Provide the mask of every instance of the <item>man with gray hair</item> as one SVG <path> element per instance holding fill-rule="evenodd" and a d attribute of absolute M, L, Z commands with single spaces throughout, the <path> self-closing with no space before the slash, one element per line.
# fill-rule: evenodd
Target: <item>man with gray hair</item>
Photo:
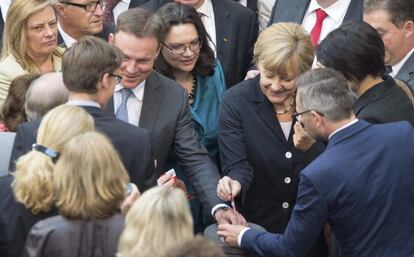
<path fill-rule="evenodd" d="M 44 114 L 55 107 L 68 101 L 69 92 L 65 86 L 62 77 L 62 73 L 58 72 L 53 73 L 47 73 L 42 75 L 38 78 L 33 81 L 32 82 L 27 92 L 26 91 L 25 110 L 26 114 L 29 121 L 39 119 L 44 116 Z"/>
<path fill-rule="evenodd" d="M 414 90 L 414 1 L 410 0 L 366 0 L 364 3 L 364 10 L 363 19 L 378 31 L 385 45 L 385 63 L 387 66 L 387 71 L 390 76 L 394 78 L 399 79 L 405 82 Z"/>
<path fill-rule="evenodd" d="M 356 119 L 352 109 L 353 105 L 352 96 L 347 82 L 342 74 L 332 69 L 316 69 L 306 73 L 299 78 L 296 100 L 296 108 L 299 113 L 293 114 L 313 138 L 328 141 L 326 150 L 301 172 L 297 200 L 290 221 L 284 234 L 273 234 L 235 225 L 220 225 L 218 235 L 224 237 L 227 243 L 254 251 L 257 256 L 304 256 L 316 239 L 325 222 L 329 222 L 336 236 L 344 257 L 389 257 L 414 256 L 414 221 L 412 217 L 414 210 L 413 200 L 414 192 L 414 153 L 412 149 L 414 142 L 414 129 L 407 121 L 375 125 Z"/>

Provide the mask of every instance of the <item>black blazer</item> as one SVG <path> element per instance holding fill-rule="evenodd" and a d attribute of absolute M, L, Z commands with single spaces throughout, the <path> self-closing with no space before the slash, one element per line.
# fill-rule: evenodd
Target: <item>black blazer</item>
<path fill-rule="evenodd" d="M 58 214 L 57 210 L 53 209 L 47 213 L 42 212 L 36 215 L 35 215 L 29 210 L 25 208 L 23 204 L 15 202 L 11 186 L 13 177 L 8 175 L 0 178 L 0 252 L 0 256 L 11 257 L 18 257 L 22 256 L 23 249 L 27 235 L 34 224 L 35 224 L 39 221 Z"/>
<path fill-rule="evenodd" d="M 195 131 L 193 127 L 188 101 L 188 95 L 181 85 L 155 71 L 153 71 L 146 80 L 142 108 L 139 122 L 139 126 L 146 129 L 151 132 L 152 147 L 157 164 L 156 171 L 153 176 L 148 182 L 148 184 L 154 184 L 156 180 L 166 168 L 167 158 L 171 150 L 174 154 L 176 163 L 180 166 L 199 196 L 201 201 L 207 210 L 211 210 L 214 205 L 223 202 L 216 196 L 216 187 L 218 182 L 219 176 L 217 169 L 213 162 L 210 158 L 206 149 L 199 142 Z M 114 114 L 113 98 L 107 105 L 107 112 Z"/>
<path fill-rule="evenodd" d="M 109 34 L 114 32 L 114 27 L 111 25 L 104 23 L 103 28 L 103 30 L 99 33 L 94 36 L 101 38 L 106 42 L 107 42 L 109 37 Z M 57 43 L 59 46 L 66 47 L 65 44 L 65 43 L 59 31 L 58 32 L 58 41 Z"/>
<path fill-rule="evenodd" d="M 385 123 L 405 120 L 409 122 L 414 126 L 414 108 L 412 103 L 405 92 L 400 88 L 390 76 L 386 76 L 386 79 L 382 82 L 369 89 L 357 99 L 354 105 L 354 111 L 357 117 L 372 123 Z"/>
<path fill-rule="evenodd" d="M 136 127 L 122 121 L 116 119 L 112 116 L 104 112 L 98 107 L 81 106 L 94 118 L 96 130 L 101 132 L 107 136 L 112 142 L 115 148 L 118 152 L 123 163 L 130 176 L 130 181 L 136 184 L 141 191 L 147 189 L 147 187 L 144 182 L 154 173 L 154 163 L 151 150 L 151 140 L 149 132 L 144 129 Z M 31 149 L 31 145 L 36 141 L 36 137 L 37 131 L 40 121 L 24 123 L 18 127 L 12 153 L 11 160 L 12 170 L 14 170 L 14 163 L 19 157 L 27 152 Z"/>
<path fill-rule="evenodd" d="M 258 23 L 256 15 L 249 9 L 231 0 L 212 0 L 216 27 L 217 58 L 220 60 L 225 76 L 226 82 L 228 88 L 243 80 L 248 70 L 252 65 L 253 50 L 258 34 Z M 157 10 L 166 3 L 171 2 L 170 0 L 150 0 L 141 6 L 147 9 L 153 11 Z"/>
<path fill-rule="evenodd" d="M 230 89 L 224 95 L 219 112 L 218 139 L 223 172 L 226 175 L 240 182 L 242 186 L 241 198 L 237 199 L 237 208 L 248 221 L 261 225 L 268 231 L 274 233 L 283 233 L 286 227 L 296 200 L 296 196 L 299 179 L 299 172 L 325 149 L 322 143 L 315 143 L 306 153 L 294 147 L 292 136 L 293 128 L 287 141 L 285 137 L 272 106 L 261 90 L 259 84 L 260 76 L 244 81 Z M 308 256 L 326 256 L 326 247 L 321 237 Z"/>
<path fill-rule="evenodd" d="M 301 24 L 310 3 L 310 0 L 277 0 L 273 7 L 270 17 L 268 25 L 278 22 L 292 22 L 296 23 Z M 344 22 L 352 20 L 362 20 L 362 16 L 363 0 L 351 0 L 350 4 L 347 11 L 343 21 Z"/>

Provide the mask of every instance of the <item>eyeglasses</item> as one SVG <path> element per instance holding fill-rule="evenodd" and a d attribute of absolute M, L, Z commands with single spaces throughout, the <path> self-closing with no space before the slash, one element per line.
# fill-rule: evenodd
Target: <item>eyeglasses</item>
<path fill-rule="evenodd" d="M 301 112 L 292 114 L 292 116 L 291 114 L 292 118 L 297 120 L 300 121 L 300 116 L 309 112 L 314 111 L 312 110 L 308 110 Z"/>
<path fill-rule="evenodd" d="M 180 55 L 185 53 L 187 49 L 187 48 L 193 52 L 199 51 L 201 47 L 202 43 L 201 39 L 200 40 L 194 41 L 186 45 L 184 45 L 170 46 L 164 43 L 161 44 L 166 47 L 172 54 L 176 55 Z"/>
<path fill-rule="evenodd" d="M 120 76 L 115 74 L 109 73 L 109 75 L 115 78 L 116 84 L 120 84 L 121 80 L 122 80 L 122 76 Z"/>
<path fill-rule="evenodd" d="M 105 0 L 100 0 L 96 2 L 87 3 L 89 4 L 84 4 L 68 2 L 67 1 L 63 2 L 65 4 L 74 6 L 82 8 L 87 12 L 95 12 L 96 8 L 97 8 L 98 4 L 103 8 L 104 4 L 105 4 Z"/>

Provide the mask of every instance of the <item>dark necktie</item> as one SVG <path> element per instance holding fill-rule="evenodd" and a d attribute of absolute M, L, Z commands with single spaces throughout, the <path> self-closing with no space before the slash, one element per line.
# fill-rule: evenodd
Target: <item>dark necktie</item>
<path fill-rule="evenodd" d="M 392 67 L 391 66 L 387 66 L 385 67 L 386 71 L 385 70 L 386 75 L 388 75 L 393 72 Z"/>
<path fill-rule="evenodd" d="M 115 7 L 121 0 L 107 0 L 105 5 L 104 8 L 104 18 L 106 23 L 112 25 L 114 24 L 114 19 L 113 10 Z"/>
<path fill-rule="evenodd" d="M 316 47 L 318 44 L 319 39 L 323 23 L 324 19 L 328 16 L 326 12 L 325 11 L 321 9 L 318 9 L 314 12 L 316 12 L 316 21 L 314 26 L 310 34 L 313 45 Z"/>

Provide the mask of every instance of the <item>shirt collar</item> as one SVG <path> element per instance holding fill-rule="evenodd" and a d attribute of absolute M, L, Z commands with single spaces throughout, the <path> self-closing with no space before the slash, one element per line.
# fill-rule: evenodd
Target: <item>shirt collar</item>
<path fill-rule="evenodd" d="M 198 8 L 197 7 L 197 12 L 201 13 L 207 17 L 209 17 L 209 14 L 212 12 L 210 11 L 212 6 L 211 0 L 205 0 L 202 5 Z"/>
<path fill-rule="evenodd" d="M 69 101 L 65 104 L 76 106 L 88 106 L 101 108 L 101 107 L 98 103 L 91 100 L 82 100 L 74 99 L 72 100 L 67 100 Z"/>
<path fill-rule="evenodd" d="M 59 32 L 61 35 L 66 47 L 67 48 L 71 47 L 73 44 L 77 42 L 77 41 L 68 35 L 62 28 L 59 22 L 58 23 L 58 28 Z"/>
<path fill-rule="evenodd" d="M 394 76 L 395 77 L 398 73 L 404 64 L 411 55 L 412 54 L 414 53 L 414 48 L 406 54 L 403 59 L 402 59 L 396 64 L 392 66 L 392 73 Z"/>
<path fill-rule="evenodd" d="M 358 123 L 358 119 L 354 119 L 354 120 L 343 126 L 337 129 L 329 135 L 328 140 L 330 140 L 334 134 L 335 134 L 344 129 L 356 123 L 357 121 Z"/>
<path fill-rule="evenodd" d="M 347 9 L 351 0 L 339 0 L 337 1 L 327 8 L 322 8 L 316 0 L 311 0 L 307 13 L 308 15 L 317 10 L 318 9 L 322 9 L 327 13 L 329 17 L 337 23 L 341 23 L 347 11 Z"/>
<path fill-rule="evenodd" d="M 145 86 L 146 80 L 145 80 L 139 84 L 139 85 L 134 88 L 131 89 L 131 90 L 136 98 L 141 102 L 142 102 L 144 93 Z M 117 92 L 124 88 L 121 84 L 117 84 L 114 91 Z"/>

